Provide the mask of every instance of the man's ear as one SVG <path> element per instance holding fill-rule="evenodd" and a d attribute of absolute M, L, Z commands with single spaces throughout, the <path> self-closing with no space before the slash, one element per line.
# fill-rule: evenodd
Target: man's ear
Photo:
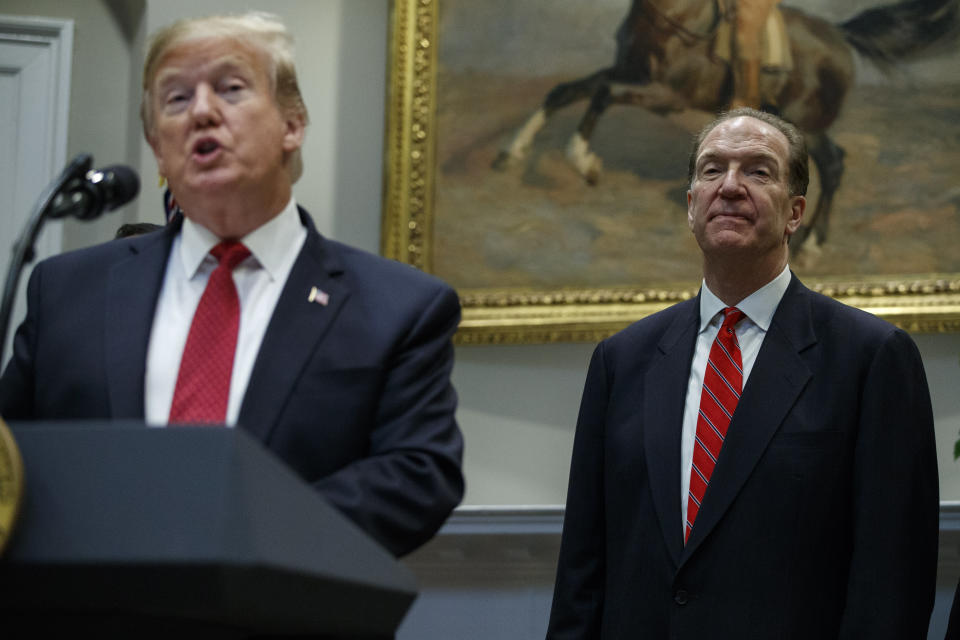
<path fill-rule="evenodd" d="M 166 176 L 166 172 L 160 151 L 159 142 L 155 135 L 147 135 L 146 138 L 154 154 L 157 163 L 159 175 L 162 176 Z"/>
<path fill-rule="evenodd" d="M 800 225 L 805 211 L 806 199 L 804 196 L 791 196 L 790 207 L 791 214 L 786 226 L 786 235 L 789 236 L 796 232 Z"/>
<path fill-rule="evenodd" d="M 283 140 L 283 150 L 288 153 L 295 151 L 301 147 L 304 141 L 306 125 L 304 116 L 299 113 L 291 113 L 286 116 L 285 121 L 286 129 Z"/>

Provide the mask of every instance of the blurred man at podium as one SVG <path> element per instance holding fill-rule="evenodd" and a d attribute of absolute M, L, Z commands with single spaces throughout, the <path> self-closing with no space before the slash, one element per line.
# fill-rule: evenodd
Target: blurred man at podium
<path fill-rule="evenodd" d="M 309 215 L 292 198 L 292 185 L 302 173 L 300 152 L 308 117 L 297 82 L 290 34 L 274 16 L 251 13 L 180 21 L 154 34 L 145 60 L 141 114 L 146 137 L 181 212 L 163 230 L 57 256 L 37 265 L 29 281 L 27 317 L 16 333 L 13 356 L 0 381 L 0 413 L 8 420 L 142 419 L 153 425 L 207 424 L 247 429 L 335 506 L 396 556 L 406 554 L 430 539 L 462 497 L 462 438 L 454 418 L 456 395 L 450 381 L 453 359 L 452 337 L 460 317 L 458 298 L 450 286 L 410 267 L 356 250 L 318 235 Z"/>

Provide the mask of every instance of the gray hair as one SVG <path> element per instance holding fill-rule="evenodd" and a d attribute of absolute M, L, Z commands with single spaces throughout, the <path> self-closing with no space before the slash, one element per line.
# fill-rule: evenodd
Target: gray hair
<path fill-rule="evenodd" d="M 808 152 L 803 134 L 792 124 L 775 115 L 747 107 L 742 107 L 722 113 L 699 133 L 694 142 L 690 155 L 688 165 L 688 184 L 692 185 L 695 173 L 697 156 L 704 140 L 717 126 L 726 121 L 741 117 L 750 117 L 761 121 L 775 128 L 785 136 L 788 142 L 788 183 L 790 196 L 805 196 L 809 183 L 809 169 Z"/>

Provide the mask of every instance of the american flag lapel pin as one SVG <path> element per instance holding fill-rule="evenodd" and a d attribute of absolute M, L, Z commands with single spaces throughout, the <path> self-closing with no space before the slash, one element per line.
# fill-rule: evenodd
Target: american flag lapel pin
<path fill-rule="evenodd" d="M 308 297 L 308 302 L 314 302 L 318 303 L 323 306 L 327 305 L 329 301 L 329 294 L 315 286 L 312 287 Z"/>

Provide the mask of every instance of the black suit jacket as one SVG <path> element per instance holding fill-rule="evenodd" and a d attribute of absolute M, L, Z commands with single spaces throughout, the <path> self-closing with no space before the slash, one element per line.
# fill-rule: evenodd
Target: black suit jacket
<path fill-rule="evenodd" d="M 268 325 L 241 408 L 238 424 L 261 440 L 325 497 L 395 555 L 407 553 L 431 537 L 463 496 L 462 439 L 454 418 L 456 395 L 449 380 L 453 361 L 452 336 L 459 322 L 460 306 L 455 292 L 441 281 L 407 266 L 322 238 L 302 209 L 299 213 L 309 232 Z M 0 381 L 0 413 L 8 420 L 143 419 L 145 365 L 150 331 L 170 248 L 180 225 L 176 222 L 162 231 L 53 257 L 34 268 L 28 288 L 28 313 L 15 338 L 13 358 Z M 330 295 L 326 306 L 307 300 L 313 286 Z"/>
<path fill-rule="evenodd" d="M 900 640 L 925 638 L 934 599 L 938 532 L 938 480 L 931 404 L 919 354 L 909 335 L 874 317 L 808 290 L 794 277 L 777 309 L 735 413 L 688 543 L 684 545 L 681 523 L 680 442 L 684 401 L 699 322 L 699 300 L 686 301 L 639 322 L 597 346 L 590 366 L 576 432 L 561 550 L 548 638 L 583 638 L 666 639 L 708 638 L 801 640 L 862 638 Z"/>

